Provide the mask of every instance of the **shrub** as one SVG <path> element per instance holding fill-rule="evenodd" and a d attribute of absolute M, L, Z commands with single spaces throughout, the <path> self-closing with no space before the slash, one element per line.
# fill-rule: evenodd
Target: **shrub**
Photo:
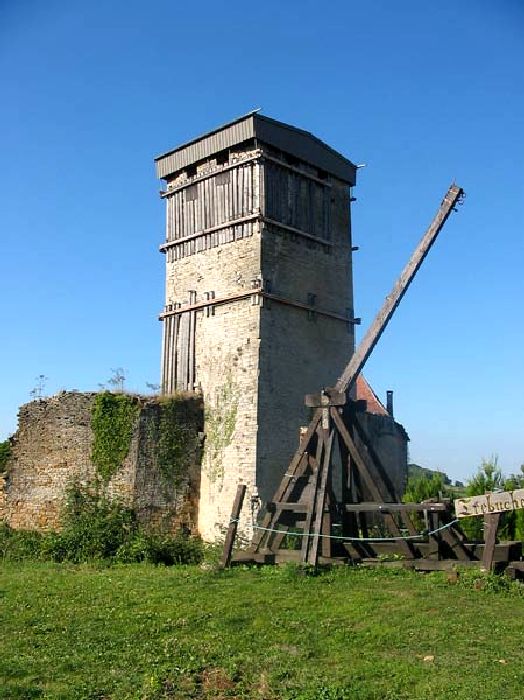
<path fill-rule="evenodd" d="M 122 544 L 115 556 L 115 560 L 124 563 L 145 562 L 155 564 L 163 564 L 168 566 L 178 564 L 197 564 L 201 562 L 204 554 L 202 541 L 197 537 L 193 537 L 180 533 L 173 535 L 146 534 L 142 532 L 137 532 L 134 537 Z"/>
<path fill-rule="evenodd" d="M 468 497 L 504 489 L 504 479 L 496 457 L 492 457 L 489 461 L 483 460 L 475 475 L 467 482 L 465 494 Z M 463 530 L 469 539 L 473 541 L 483 541 L 483 533 L 484 521 L 482 517 L 476 516 L 461 519 L 460 525 Z M 502 533 L 507 530 L 507 516 L 503 513 L 499 527 L 499 537 L 502 537 Z"/>
<path fill-rule="evenodd" d="M 403 503 L 418 503 L 430 499 L 442 497 L 446 489 L 444 475 L 438 471 L 430 475 L 422 473 L 409 478 L 407 483 L 405 492 L 402 498 Z M 423 528 L 424 523 L 422 517 L 419 513 L 412 513 L 411 517 L 415 525 L 419 530 Z"/>
<path fill-rule="evenodd" d="M 0 473 L 4 472 L 6 468 L 7 462 L 11 454 L 11 445 L 9 440 L 4 440 L 6 441 L 0 442 Z"/>
<path fill-rule="evenodd" d="M 200 539 L 181 533 L 175 535 L 147 533 L 138 523 L 133 510 L 98 493 L 97 489 L 74 486 L 68 490 L 62 521 L 64 526 L 61 532 L 42 533 L 31 531 L 14 530 L 6 525 L 0 525 L 0 558 L 13 560 L 38 559 L 78 563 L 98 561 L 127 563 L 142 562 L 167 565 L 200 563 L 203 558 L 203 546 Z"/>
<path fill-rule="evenodd" d="M 116 500 L 112 501 L 92 488 L 82 488 L 74 486 L 68 490 L 65 507 L 62 518 L 63 528 L 49 543 L 51 557 L 57 561 L 71 561 L 76 563 L 100 559 L 110 559 L 126 541 L 133 537 L 137 529 L 137 522 L 133 511 Z"/>
<path fill-rule="evenodd" d="M 433 498 L 438 498 L 443 494 L 446 489 L 444 481 L 444 475 L 436 472 L 429 476 L 423 475 L 411 477 L 408 480 L 403 498 L 403 502 L 407 503 L 411 502 L 416 503 L 424 501 Z"/>
<path fill-rule="evenodd" d="M 39 559 L 41 555 L 42 545 L 45 535 L 34 531 L 16 530 L 11 528 L 6 524 L 1 523 L 0 526 L 0 559 L 14 560 L 18 561 L 32 559 Z"/>

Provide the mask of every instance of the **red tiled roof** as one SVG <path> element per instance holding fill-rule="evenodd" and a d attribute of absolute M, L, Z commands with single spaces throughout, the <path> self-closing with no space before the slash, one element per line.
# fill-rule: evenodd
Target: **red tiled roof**
<path fill-rule="evenodd" d="M 363 375 L 358 375 L 356 382 L 356 399 L 366 401 L 367 407 L 367 411 L 373 414 L 388 416 L 389 415 L 386 409 L 374 392 L 366 380 Z"/>

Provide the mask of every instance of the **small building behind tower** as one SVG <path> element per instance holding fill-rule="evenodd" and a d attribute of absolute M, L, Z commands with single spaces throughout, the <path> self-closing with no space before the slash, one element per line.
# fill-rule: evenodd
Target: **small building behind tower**
<path fill-rule="evenodd" d="M 199 530 L 205 540 L 212 540 L 228 522 L 237 483 L 247 483 L 248 491 L 240 528 L 249 534 L 249 496 L 257 492 L 263 501 L 271 498 L 299 441 L 299 427 L 309 419 L 303 396 L 335 383 L 354 350 L 350 189 L 355 184 L 356 166 L 312 134 L 253 112 L 156 158 L 157 176 L 165 181 L 166 237 L 161 249 L 166 257 L 166 298 L 163 313 L 162 390 L 166 395 L 177 391 L 202 389 L 205 408 L 205 436 L 199 510 Z"/>

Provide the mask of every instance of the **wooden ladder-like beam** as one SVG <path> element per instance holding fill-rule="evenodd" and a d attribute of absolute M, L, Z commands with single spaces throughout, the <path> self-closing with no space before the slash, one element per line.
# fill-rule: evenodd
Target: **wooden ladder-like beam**
<path fill-rule="evenodd" d="M 384 303 L 354 354 L 338 380 L 335 387 L 339 392 L 347 392 L 351 387 L 360 373 L 389 322 L 392 316 L 410 285 L 451 212 L 464 195 L 463 189 L 453 183 L 449 188 L 434 218 Z"/>

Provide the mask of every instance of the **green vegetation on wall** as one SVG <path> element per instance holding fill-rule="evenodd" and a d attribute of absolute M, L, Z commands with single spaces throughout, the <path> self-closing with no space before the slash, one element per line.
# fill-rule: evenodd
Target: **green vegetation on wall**
<path fill-rule="evenodd" d="M 231 442 L 236 425 L 238 409 L 238 402 L 237 389 L 229 372 L 224 383 L 216 392 L 214 407 L 206 406 L 205 413 L 206 439 L 205 447 L 208 464 L 208 476 L 211 481 L 221 480 L 223 476 L 223 453 L 225 449 Z"/>
<path fill-rule="evenodd" d="M 145 562 L 165 565 L 199 563 L 203 557 L 202 541 L 197 537 L 188 536 L 183 533 L 162 533 L 141 525 L 134 510 L 124 505 L 117 499 L 110 499 L 100 492 L 98 483 L 94 482 L 84 486 L 73 483 L 68 487 L 61 520 L 62 526 L 60 532 L 45 532 L 16 530 L 0 522 L 0 559 L 13 561 L 36 560 L 77 563 L 103 561 L 109 564 L 116 562 L 122 563 Z"/>
<path fill-rule="evenodd" d="M 102 479 L 106 482 L 119 470 L 129 451 L 134 425 L 139 413 L 139 406 L 137 400 L 123 394 L 113 394 L 109 392 L 104 392 L 96 395 L 92 409 L 92 420 L 93 440 L 91 456 L 92 461 Z"/>
<path fill-rule="evenodd" d="M 156 463 L 165 485 L 171 488 L 179 488 L 187 476 L 191 464 L 194 459 L 198 440 L 197 427 L 201 422 L 195 412 L 201 410 L 193 401 L 189 401 L 183 394 L 160 398 L 159 409 L 156 415 L 149 415 L 147 419 L 147 428 L 148 436 L 154 445 Z"/>
<path fill-rule="evenodd" d="M 0 474 L 5 472 L 6 468 L 7 462 L 11 454 L 11 446 L 9 440 L 4 440 L 6 441 L 0 442 Z"/>

